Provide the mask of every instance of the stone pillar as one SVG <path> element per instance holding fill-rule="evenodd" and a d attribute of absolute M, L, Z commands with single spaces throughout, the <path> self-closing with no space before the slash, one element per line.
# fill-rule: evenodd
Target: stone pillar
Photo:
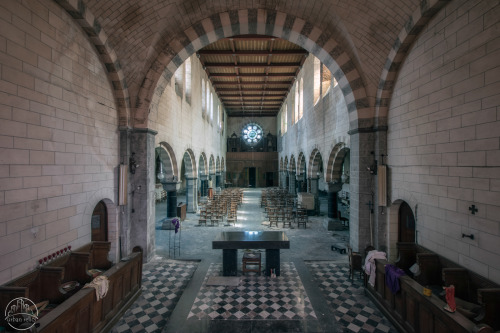
<path fill-rule="evenodd" d="M 131 205 L 130 241 L 130 248 L 137 246 L 142 247 L 144 259 L 148 261 L 154 256 L 155 248 L 155 199 L 154 201 L 155 191 L 156 164 L 155 155 L 155 136 L 158 132 L 147 129 L 135 129 L 131 131 L 130 142 L 130 150 L 134 157 L 136 166 L 134 175 L 130 171 L 129 178 L 131 193 L 131 199 L 129 205 Z M 129 254 L 125 252 L 124 256 Z"/>
<path fill-rule="evenodd" d="M 164 182 L 166 183 L 162 183 L 163 187 L 163 188 L 167 193 L 167 218 L 172 218 L 177 216 L 177 182 Z"/>
<path fill-rule="evenodd" d="M 194 213 L 196 213 L 198 207 L 197 196 L 197 177 L 190 177 L 186 176 L 186 196 L 187 212 Z"/>
<path fill-rule="evenodd" d="M 289 193 L 293 195 L 297 194 L 296 193 L 295 182 L 295 172 L 289 172 L 289 178 L 288 176 L 289 182 Z"/>
<path fill-rule="evenodd" d="M 222 180 L 221 182 L 222 176 L 220 172 L 217 172 L 216 175 L 216 183 L 215 181 L 216 185 L 215 186 L 216 188 L 221 187 L 221 188 L 223 187 L 222 184 Z"/>
<path fill-rule="evenodd" d="M 328 217 L 331 218 L 338 218 L 338 193 L 342 188 L 342 183 L 337 182 L 339 183 L 328 183 Z"/>
<path fill-rule="evenodd" d="M 315 177 L 317 178 L 310 178 L 309 180 L 311 185 L 310 188 L 310 193 L 314 195 L 314 203 L 315 207 L 314 210 L 316 215 L 319 215 L 319 193 L 318 189 L 319 185 L 319 177 Z"/>

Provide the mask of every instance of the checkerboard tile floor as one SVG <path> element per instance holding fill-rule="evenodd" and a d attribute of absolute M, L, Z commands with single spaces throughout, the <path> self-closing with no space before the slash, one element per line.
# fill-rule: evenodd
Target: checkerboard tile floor
<path fill-rule="evenodd" d="M 190 279 L 198 266 L 198 262 L 184 261 L 178 261 L 158 258 L 145 264 L 143 268 L 142 294 L 126 312 L 116 325 L 112 328 L 111 332 L 115 333 L 128 332 L 161 332 L 166 325 L 170 316 Z"/>
<path fill-rule="evenodd" d="M 378 333 L 387 332 L 396 333 L 397 331 L 370 300 L 364 294 L 363 282 L 359 278 L 359 274 L 356 274 L 352 283 L 349 279 L 349 268 L 347 264 L 342 264 L 330 262 L 306 262 L 306 265 L 315 279 L 318 287 L 322 290 L 325 299 L 332 309 L 338 324 L 344 327 L 344 332 L 374 332 Z"/>
<path fill-rule="evenodd" d="M 252 275 L 242 276 L 239 285 L 235 287 L 219 286 L 207 286 L 207 281 L 210 276 L 220 276 L 222 265 L 212 263 L 208 271 L 204 281 L 187 318 L 203 319 L 207 317 L 211 320 L 317 320 L 316 315 L 314 311 L 293 263 L 289 262 L 285 263 L 281 262 L 281 276 L 274 278 L 270 278 L 266 276 Z"/>

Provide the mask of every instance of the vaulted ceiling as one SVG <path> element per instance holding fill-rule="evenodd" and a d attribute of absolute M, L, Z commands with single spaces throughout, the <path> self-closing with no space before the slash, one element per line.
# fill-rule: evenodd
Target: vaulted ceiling
<path fill-rule="evenodd" d="M 220 40 L 196 52 L 219 98 L 224 105 L 228 116 L 276 116 L 291 88 L 308 54 L 306 50 L 297 45 L 282 39 L 273 37 L 256 35 L 244 35 Z"/>

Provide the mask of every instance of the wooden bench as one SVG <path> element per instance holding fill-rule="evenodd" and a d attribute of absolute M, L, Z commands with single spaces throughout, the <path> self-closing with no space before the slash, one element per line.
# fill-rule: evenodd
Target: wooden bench
<path fill-rule="evenodd" d="M 425 332 L 448 333 L 466 333 L 475 332 L 490 333 L 494 332 L 490 326 L 482 324 L 477 324 L 458 312 L 452 313 L 447 312 L 443 308 L 446 304 L 441 298 L 434 294 L 426 297 L 423 293 L 423 286 L 408 276 L 403 276 L 399 278 L 400 284 L 400 291 L 395 294 L 392 293 L 385 282 L 385 265 L 389 263 L 385 260 L 380 260 L 376 259 L 376 275 L 375 286 L 373 287 L 367 283 L 367 276 L 365 275 L 365 292 L 391 321 L 400 332 Z"/>
<path fill-rule="evenodd" d="M 0 287 L 0 307 L 5 309 L 8 303 L 18 297 L 28 298 L 36 304 L 47 300 L 49 304 L 46 310 L 41 313 L 36 323 L 38 332 L 107 332 L 138 296 L 141 290 L 142 268 L 142 250 L 138 248 L 126 259 L 114 265 L 107 260 L 110 247 L 109 242 L 93 242 L 60 257 L 46 265 L 40 267 Z M 93 275 L 90 269 L 97 269 L 102 270 L 101 275 L 106 276 L 109 282 L 109 289 L 107 295 L 101 300 L 97 301 L 95 289 L 91 288 L 82 289 L 84 284 L 92 281 Z M 78 282 L 79 286 L 69 291 L 62 288 L 69 281 Z M 0 326 L 10 327 L 3 316 L 1 316 Z"/>

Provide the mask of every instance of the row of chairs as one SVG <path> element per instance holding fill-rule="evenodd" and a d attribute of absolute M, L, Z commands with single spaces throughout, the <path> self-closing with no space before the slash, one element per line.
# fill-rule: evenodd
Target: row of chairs
<path fill-rule="evenodd" d="M 282 223 L 283 228 L 291 227 L 292 223 L 296 222 L 298 228 L 302 226 L 307 229 L 308 217 L 307 210 L 298 205 L 295 196 L 289 194 L 285 189 L 274 188 L 270 188 L 262 191 L 261 205 L 264 209 L 270 222 L 270 227 L 274 226 L 278 227 L 279 223 Z"/>
<path fill-rule="evenodd" d="M 237 210 L 243 199 L 243 189 L 238 188 L 223 189 L 221 192 L 216 194 L 203 205 L 201 206 L 200 211 L 199 225 L 206 225 L 209 220 L 212 226 L 221 224 L 226 216 L 226 223 L 236 225 L 237 219 Z"/>

